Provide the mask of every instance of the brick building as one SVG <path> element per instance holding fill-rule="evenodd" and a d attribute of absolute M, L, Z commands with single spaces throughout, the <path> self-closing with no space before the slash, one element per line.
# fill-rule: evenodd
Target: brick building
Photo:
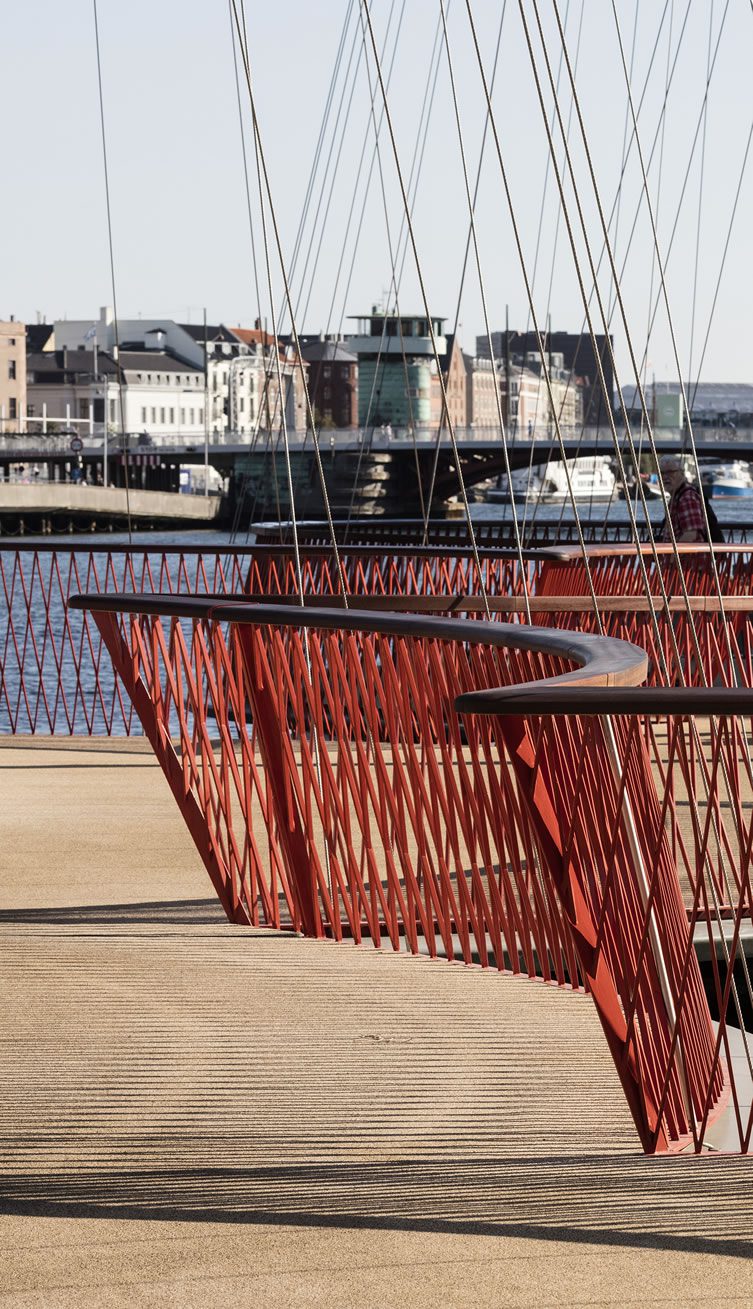
<path fill-rule="evenodd" d="M 301 343 L 301 354 L 309 369 L 308 382 L 310 400 L 318 425 L 327 427 L 354 428 L 358 426 L 358 358 L 340 341 L 320 338 Z"/>

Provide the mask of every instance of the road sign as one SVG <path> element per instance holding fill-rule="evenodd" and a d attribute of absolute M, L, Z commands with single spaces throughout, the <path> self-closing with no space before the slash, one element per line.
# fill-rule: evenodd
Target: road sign
<path fill-rule="evenodd" d="M 70 442 L 70 448 L 72 452 L 77 453 L 81 452 L 83 449 L 83 442 L 81 438 L 77 436 L 73 436 Z"/>

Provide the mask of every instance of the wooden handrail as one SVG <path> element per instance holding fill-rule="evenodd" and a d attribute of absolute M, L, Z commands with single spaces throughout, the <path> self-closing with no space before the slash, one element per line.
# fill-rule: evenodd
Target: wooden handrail
<path fill-rule="evenodd" d="M 444 640 L 553 655 L 576 664 L 574 670 L 534 685 L 625 685 L 634 686 L 646 679 L 649 656 L 639 647 L 614 638 L 525 625 L 453 619 L 412 614 L 380 613 L 359 609 L 296 607 L 285 604 L 253 604 L 244 598 L 218 601 L 212 597 L 124 594 L 115 595 L 85 594 L 71 597 L 70 607 L 97 612 L 126 613 L 238 623 L 247 625 L 371 632 L 383 635 Z"/>

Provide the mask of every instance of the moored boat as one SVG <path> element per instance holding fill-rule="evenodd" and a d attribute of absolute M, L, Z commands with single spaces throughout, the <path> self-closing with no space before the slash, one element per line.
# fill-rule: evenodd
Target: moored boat
<path fill-rule="evenodd" d="M 730 462 L 707 465 L 701 468 L 701 479 L 705 493 L 711 498 L 744 497 L 753 496 L 753 481 L 749 463 L 740 460 Z"/>

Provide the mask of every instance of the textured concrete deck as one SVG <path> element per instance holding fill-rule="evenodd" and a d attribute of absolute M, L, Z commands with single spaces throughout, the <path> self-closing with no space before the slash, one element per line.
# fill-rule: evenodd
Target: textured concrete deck
<path fill-rule="evenodd" d="M 231 928 L 223 921 L 161 777 L 138 743 L 4 744 L 0 751 L 0 1028 L 3 1105 L 0 1133 L 0 1305 L 47 1306 L 433 1306 L 753 1304 L 751 1169 L 748 1159 L 642 1158 L 589 1000 L 550 988 L 448 964 Z"/>

